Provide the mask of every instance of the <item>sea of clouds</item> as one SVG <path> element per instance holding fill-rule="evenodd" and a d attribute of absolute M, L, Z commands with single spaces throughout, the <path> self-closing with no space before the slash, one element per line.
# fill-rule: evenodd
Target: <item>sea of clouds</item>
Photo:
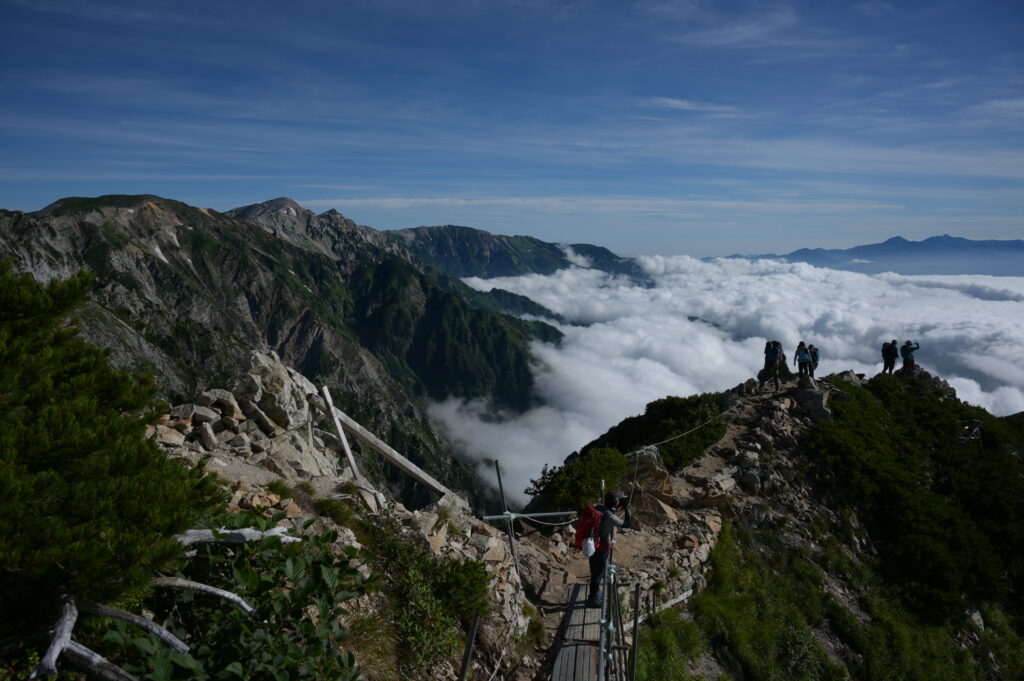
<path fill-rule="evenodd" d="M 560 464 L 566 456 L 629 416 L 641 413 L 648 402 L 670 395 L 682 396 L 728 389 L 754 376 L 762 365 L 765 340 L 781 340 L 791 363 L 797 343 L 802 340 L 821 348 L 820 376 L 849 369 L 872 376 L 881 369 L 880 345 L 892 339 L 920 342 L 917 360 L 923 368 L 948 380 L 962 399 L 1000 415 L 1024 411 L 1024 277 L 940 276 L 867 275 L 778 261 L 733 259 L 704 261 L 684 256 L 650 256 L 637 259 L 653 283 L 652 287 L 590 269 L 572 268 L 551 274 L 465 281 L 481 291 L 497 287 L 528 296 L 570 321 L 559 327 L 565 335 L 562 345 L 534 344 L 536 391 L 545 406 L 495 420 L 480 404 L 454 400 L 432 406 L 432 414 L 462 453 L 476 460 L 499 460 L 507 494 L 519 503 L 527 499 L 521 492 L 545 463 Z"/>

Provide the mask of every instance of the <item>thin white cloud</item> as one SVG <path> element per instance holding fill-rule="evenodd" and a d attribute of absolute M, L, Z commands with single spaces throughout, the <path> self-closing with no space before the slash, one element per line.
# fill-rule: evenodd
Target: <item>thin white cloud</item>
<path fill-rule="evenodd" d="M 620 212 L 624 214 L 635 213 L 656 213 L 679 216 L 693 215 L 698 210 L 702 216 L 708 210 L 727 211 L 733 214 L 854 214 L 869 211 L 898 209 L 900 204 L 865 201 L 768 200 L 763 201 L 695 200 L 677 200 L 658 197 L 630 196 L 582 196 L 482 197 L 469 198 L 455 197 L 392 197 L 322 198 L 303 201 L 303 205 L 315 207 L 362 208 L 392 209 L 401 208 L 468 208 L 492 206 L 520 208 L 553 212 L 593 213 Z"/>
<path fill-rule="evenodd" d="M 564 457 L 626 417 L 640 413 L 648 402 L 662 397 L 728 389 L 755 375 L 762 363 L 765 340 L 780 339 L 791 354 L 800 339 L 813 343 L 823 351 L 820 375 L 850 369 L 873 376 L 881 367 L 879 347 L 892 338 L 920 342 L 919 361 L 926 369 L 950 381 L 964 399 L 1002 415 L 1024 410 L 1024 277 L 863 275 L 775 261 L 721 260 L 706 263 L 689 257 L 641 257 L 640 261 L 656 284 L 649 288 L 593 270 L 571 269 L 547 276 L 535 275 L 487 280 L 467 279 L 477 289 L 498 287 L 527 295 L 579 325 L 563 326 L 565 337 L 560 348 L 536 343 L 536 387 L 547 406 L 497 421 L 485 417 L 479 406 L 450 401 L 431 410 L 434 416 L 471 457 L 499 459 L 507 473 L 506 491 L 521 491 L 544 463 L 560 464 Z"/>
<path fill-rule="evenodd" d="M 1001 122 L 1018 124 L 1024 121 L 1024 97 L 1012 99 L 997 99 L 984 102 L 969 107 L 961 113 L 965 119 L 978 124 L 982 123 Z"/>
<path fill-rule="evenodd" d="M 705 47 L 757 47 L 785 45 L 793 45 L 803 41 L 788 36 L 787 32 L 796 27 L 799 22 L 796 12 L 789 5 L 775 6 L 772 10 L 755 15 L 743 15 L 737 18 L 722 17 L 716 25 L 682 33 L 675 38 L 678 42 Z"/>
<path fill-rule="evenodd" d="M 724 105 L 710 104 L 675 98 L 658 96 L 642 98 L 638 100 L 638 105 L 685 111 L 698 112 L 723 113 L 734 114 L 739 112 L 735 107 Z"/>

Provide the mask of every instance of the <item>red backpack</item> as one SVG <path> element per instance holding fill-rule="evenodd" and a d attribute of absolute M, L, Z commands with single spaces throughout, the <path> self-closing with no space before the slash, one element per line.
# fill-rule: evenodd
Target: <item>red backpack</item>
<path fill-rule="evenodd" d="M 575 547 L 579 550 L 583 550 L 583 542 L 588 537 L 595 537 L 595 547 L 600 549 L 600 540 L 598 537 L 600 530 L 601 523 L 603 519 L 603 513 L 592 505 L 589 505 L 577 512 L 579 517 L 576 526 Z"/>

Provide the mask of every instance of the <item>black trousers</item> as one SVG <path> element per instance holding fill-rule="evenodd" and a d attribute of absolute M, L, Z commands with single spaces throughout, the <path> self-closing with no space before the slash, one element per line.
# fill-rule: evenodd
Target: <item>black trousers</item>
<path fill-rule="evenodd" d="M 589 598 L 594 600 L 600 593 L 600 586 L 609 558 L 609 551 L 605 550 L 597 550 L 589 559 L 590 570 L 591 578 L 590 576 Z"/>

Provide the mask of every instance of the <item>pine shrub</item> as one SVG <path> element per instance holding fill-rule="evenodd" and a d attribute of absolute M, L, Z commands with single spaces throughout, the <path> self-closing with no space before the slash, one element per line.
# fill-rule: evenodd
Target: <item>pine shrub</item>
<path fill-rule="evenodd" d="M 8 261 L 0 263 L 0 617 L 0 637 L 54 622 L 59 595 L 66 593 L 81 601 L 110 602 L 141 591 L 151 580 L 154 572 L 175 562 L 183 551 L 172 535 L 187 529 L 198 513 L 212 506 L 218 497 L 216 487 L 196 472 L 168 459 L 153 440 L 145 438 L 145 427 L 154 420 L 158 407 L 151 378 L 135 379 L 110 367 L 106 353 L 84 341 L 70 317 L 89 291 L 92 279 L 86 274 L 42 285 L 26 275 L 16 275 Z"/>

